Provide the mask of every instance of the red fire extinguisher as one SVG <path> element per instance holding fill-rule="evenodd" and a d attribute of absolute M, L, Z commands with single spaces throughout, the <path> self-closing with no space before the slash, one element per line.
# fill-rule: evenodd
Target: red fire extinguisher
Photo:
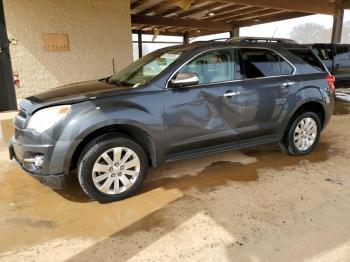
<path fill-rule="evenodd" d="M 15 88 L 20 88 L 20 82 L 18 73 L 15 72 L 13 75 L 14 83 Z"/>

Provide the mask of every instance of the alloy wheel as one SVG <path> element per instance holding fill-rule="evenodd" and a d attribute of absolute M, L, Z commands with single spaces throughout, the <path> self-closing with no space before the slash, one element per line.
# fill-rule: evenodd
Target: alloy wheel
<path fill-rule="evenodd" d="M 94 164 L 92 171 L 92 179 L 94 184 L 99 191 L 103 193 L 111 195 L 115 195 L 123 192 L 129 189 L 136 181 L 139 175 L 141 163 L 139 158 L 136 153 L 132 150 L 126 147 L 116 147 L 108 150 L 99 156 Z"/>
<path fill-rule="evenodd" d="M 305 151 L 311 148 L 315 142 L 316 140 L 318 130 L 317 129 L 317 125 L 314 119 L 309 117 L 308 117 L 301 120 L 296 127 L 295 131 L 294 132 L 294 143 L 297 149 L 301 151 Z"/>

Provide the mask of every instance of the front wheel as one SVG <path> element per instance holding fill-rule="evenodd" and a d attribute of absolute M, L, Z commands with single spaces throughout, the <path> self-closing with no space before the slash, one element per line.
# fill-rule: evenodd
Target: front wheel
<path fill-rule="evenodd" d="M 148 165 L 147 157 L 142 147 L 128 138 L 120 137 L 116 137 L 113 135 L 108 135 L 97 138 L 89 144 L 83 152 L 78 164 L 78 174 L 79 182 L 86 194 L 100 202 L 109 202 L 123 199 L 132 195 L 138 190 L 142 183 L 146 174 Z"/>
<path fill-rule="evenodd" d="M 319 139 L 321 130 L 321 122 L 319 116 L 313 112 L 306 112 L 301 114 L 288 126 L 284 140 L 280 142 L 281 148 L 288 153 L 292 155 L 305 155 L 310 153 L 315 147 Z"/>

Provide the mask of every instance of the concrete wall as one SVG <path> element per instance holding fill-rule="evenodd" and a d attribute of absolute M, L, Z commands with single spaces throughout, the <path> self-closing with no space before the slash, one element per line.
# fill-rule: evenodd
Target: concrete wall
<path fill-rule="evenodd" d="M 117 71 L 132 61 L 131 25 L 130 16 L 130 0 L 124 0 L 8 0 L 4 0 L 6 21 L 10 38 L 19 39 L 19 44 L 11 47 L 11 53 L 14 72 L 18 72 L 21 83 L 21 87 L 16 90 L 18 98 L 22 98 L 48 89 L 60 85 L 80 81 L 95 79 L 113 74 L 112 59 L 114 57 Z M 42 33 L 68 33 L 70 40 L 70 51 L 62 52 L 53 52 L 45 51 L 43 47 Z"/>

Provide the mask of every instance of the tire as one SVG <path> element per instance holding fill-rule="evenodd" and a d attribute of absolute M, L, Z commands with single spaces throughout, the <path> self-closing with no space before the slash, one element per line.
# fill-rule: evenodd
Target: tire
<path fill-rule="evenodd" d="M 102 203 L 110 202 L 124 199 L 133 195 L 140 187 L 147 173 L 148 165 L 147 156 L 141 146 L 126 137 L 122 137 L 118 134 L 108 134 L 97 138 L 92 141 L 86 146 L 81 155 L 78 162 L 78 177 L 80 185 L 86 194 L 92 198 Z"/>
<path fill-rule="evenodd" d="M 319 117 L 316 113 L 312 112 L 306 112 L 302 113 L 292 120 L 290 122 L 286 130 L 284 138 L 280 143 L 281 152 L 282 151 L 295 156 L 299 156 L 308 154 L 313 151 L 317 144 L 319 139 L 322 126 L 321 127 L 321 122 Z"/>

